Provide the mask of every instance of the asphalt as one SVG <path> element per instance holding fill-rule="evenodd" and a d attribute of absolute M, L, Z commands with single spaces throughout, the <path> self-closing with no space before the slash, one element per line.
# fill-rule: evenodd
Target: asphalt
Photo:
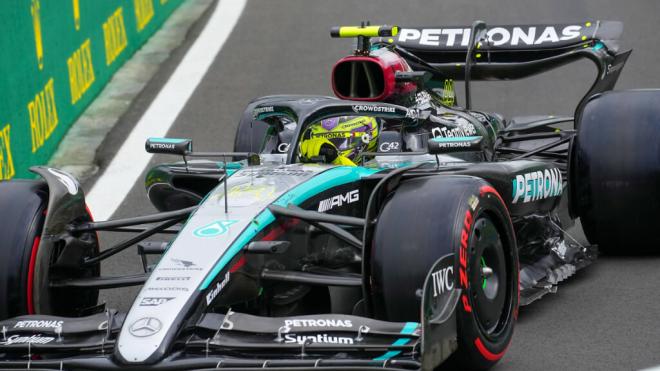
<path fill-rule="evenodd" d="M 229 39 L 169 132 L 170 137 L 192 137 L 198 150 L 231 150 L 236 126 L 245 105 L 253 98 L 273 93 L 330 94 L 329 77 L 333 62 L 350 51 L 351 41 L 329 39 L 329 27 L 339 24 L 357 24 L 365 19 L 377 23 L 430 26 L 469 25 L 476 18 L 492 24 L 512 24 L 570 23 L 598 19 L 623 21 L 625 25 L 622 47 L 635 49 L 616 87 L 620 89 L 660 87 L 660 40 L 657 36 L 660 19 L 660 3 L 656 0 L 563 0 L 545 1 L 503 0 L 488 2 L 465 0 L 424 1 L 306 0 L 250 0 L 242 17 Z M 512 344 L 496 370 L 596 369 L 601 370 L 637 369 L 660 364 L 660 292 L 657 288 L 660 277 L 660 256 L 638 256 L 634 257 L 605 257 L 559 286 L 558 292 L 522 309 Z M 483 110 L 496 111 L 508 116 L 531 114 L 570 114 L 595 75 L 590 62 L 581 62 L 546 74 L 521 81 L 474 83 L 473 104 Z M 102 145 L 98 157 L 101 168 L 110 161 L 124 139 L 176 66 L 210 14 L 211 8 L 188 33 L 186 42 L 166 61 Z M 115 217 L 146 214 L 155 211 L 147 199 L 143 184 L 138 182 L 125 199 Z M 140 272 L 141 266 L 133 249 L 104 262 L 103 275 L 111 275 Z M 106 292 L 102 298 L 112 307 L 127 310 L 136 293 L 136 289 L 119 289 Z M 103 243 L 117 242 L 121 237 L 102 235 Z M 157 155 L 153 163 L 175 160 Z M 93 185 L 93 179 L 84 184 L 87 189 Z M 582 234 L 578 228 L 573 230 L 578 237 Z"/>

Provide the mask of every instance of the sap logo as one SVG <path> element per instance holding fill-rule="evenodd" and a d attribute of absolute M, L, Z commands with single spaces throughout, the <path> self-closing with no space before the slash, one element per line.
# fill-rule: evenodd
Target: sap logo
<path fill-rule="evenodd" d="M 353 326 L 351 320 L 332 319 L 292 319 L 290 320 L 285 320 L 285 326 L 288 327 L 332 327 L 330 328 L 341 327 L 352 328 Z"/>
<path fill-rule="evenodd" d="M 24 344 L 47 344 L 51 342 L 56 338 L 52 337 L 47 337 L 39 335 L 25 336 L 13 335 L 9 337 L 4 341 L 0 342 L 0 345 Z"/>
<path fill-rule="evenodd" d="M 139 305 L 142 306 L 158 306 L 167 302 L 175 298 L 173 297 L 146 297 L 141 299 L 141 301 Z"/>
<path fill-rule="evenodd" d="M 439 127 L 435 127 L 431 129 L 431 133 L 433 138 L 443 138 L 464 137 L 475 136 L 477 133 L 475 126 L 472 124 L 463 124 L 458 125 L 457 127 L 449 127 L 445 126 Z"/>
<path fill-rule="evenodd" d="M 436 297 L 450 291 L 454 289 L 454 274 L 453 267 L 449 266 L 432 273 L 433 285 L 434 292 L 433 296 Z"/>
<path fill-rule="evenodd" d="M 354 190 L 346 193 L 346 194 L 334 196 L 328 199 L 324 200 L 319 203 L 318 210 L 319 212 L 323 212 L 331 210 L 335 207 L 339 207 L 345 204 L 350 204 L 359 200 L 359 190 Z"/>
<path fill-rule="evenodd" d="M 512 181 L 512 195 L 513 199 L 512 203 L 517 203 L 521 201 L 524 203 L 561 195 L 563 191 L 562 178 L 560 170 L 556 168 L 542 170 L 518 175 Z"/>
<path fill-rule="evenodd" d="M 229 282 L 230 280 L 230 272 L 227 272 L 223 280 L 217 283 L 215 288 L 214 288 L 206 295 L 206 299 L 207 305 L 209 305 L 225 287 Z"/>
<path fill-rule="evenodd" d="M 62 327 L 64 321 L 46 320 L 25 320 L 23 321 L 17 321 L 13 328 L 53 328 Z"/>
<path fill-rule="evenodd" d="M 217 221 L 201 227 L 195 230 L 193 233 L 195 236 L 205 238 L 209 237 L 213 237 L 224 234 L 228 231 L 230 226 L 238 222 L 237 220 L 220 220 L 222 221 Z"/>
<path fill-rule="evenodd" d="M 496 46 L 511 45 L 509 46 L 526 45 L 539 45 L 549 43 L 554 43 L 579 38 L 581 34 L 582 26 L 578 25 L 570 25 L 559 29 L 553 26 L 539 27 L 534 26 L 528 27 L 495 27 L 488 30 L 487 35 L 491 45 Z M 446 28 L 442 29 L 400 29 L 398 42 L 402 42 L 417 41 L 420 45 L 453 47 L 458 46 L 467 47 L 470 39 L 471 30 L 468 28 Z"/>
<path fill-rule="evenodd" d="M 314 343 L 339 344 L 354 344 L 353 338 L 348 337 L 344 337 L 328 336 L 328 334 L 322 334 L 303 336 L 298 336 L 291 334 L 285 334 L 285 343 L 296 343 L 300 345 L 305 344 L 309 340 Z"/>

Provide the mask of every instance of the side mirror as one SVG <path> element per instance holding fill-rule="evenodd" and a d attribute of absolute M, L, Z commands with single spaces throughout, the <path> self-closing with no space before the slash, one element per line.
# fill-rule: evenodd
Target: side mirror
<path fill-rule="evenodd" d="M 149 153 L 168 154 L 181 155 L 183 156 L 187 154 L 192 152 L 192 139 L 163 138 L 148 138 L 145 144 L 146 151 Z"/>
<path fill-rule="evenodd" d="M 470 136 L 468 137 L 437 137 L 428 140 L 428 152 L 431 154 L 440 154 L 462 152 L 469 152 L 480 151 L 481 149 L 482 136 Z"/>

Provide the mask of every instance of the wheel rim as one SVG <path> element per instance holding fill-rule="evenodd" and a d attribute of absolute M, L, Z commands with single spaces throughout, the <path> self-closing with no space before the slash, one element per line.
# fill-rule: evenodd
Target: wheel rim
<path fill-rule="evenodd" d="M 488 337 L 496 337 L 505 327 L 507 319 L 507 287 L 508 277 L 506 267 L 506 259 L 500 234 L 496 226 L 488 217 L 484 216 L 476 221 L 470 238 L 471 246 L 471 253 L 477 263 L 472 266 L 477 268 L 470 270 L 470 288 L 475 316 L 482 333 Z"/>

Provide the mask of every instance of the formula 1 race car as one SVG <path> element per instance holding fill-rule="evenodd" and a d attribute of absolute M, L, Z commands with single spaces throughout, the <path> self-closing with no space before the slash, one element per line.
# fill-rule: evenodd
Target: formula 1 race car
<path fill-rule="evenodd" d="M 268 96 L 251 101 L 239 123 L 233 152 L 194 152 L 190 139 L 150 138 L 145 145 L 148 152 L 181 155 L 184 161 L 155 166 L 148 172 L 145 188 L 158 214 L 106 221 L 93 221 L 78 182 L 63 171 L 45 167 L 32 168 L 43 180 L 14 180 L 0 183 L 0 368 L 71 369 L 281 369 L 430 369 L 449 366 L 464 369 L 488 369 L 501 359 L 510 343 L 519 307 L 556 290 L 558 283 L 594 261 L 599 251 L 630 253 L 657 246 L 660 236 L 651 232 L 659 209 L 660 90 L 611 91 L 631 51 L 618 52 L 617 40 L 622 30 L 621 23 L 593 21 L 580 24 L 488 27 L 480 21 L 466 28 L 400 28 L 393 26 L 338 27 L 331 30 L 334 37 L 357 37 L 357 49 L 334 66 L 331 85 L 338 98 L 319 96 Z M 583 58 L 593 61 L 598 70 L 597 79 L 571 118 L 544 116 L 511 119 L 471 109 L 470 80 L 519 79 Z M 143 259 L 144 273 L 120 277 L 100 277 L 100 262 L 136 244 Z M 97 304 L 99 289 L 143 285 L 127 314 Z M 367 116 L 372 133 L 330 131 L 327 121 L 343 117 L 346 124 Z M 99 249 L 98 231 L 136 233 L 118 245 Z M 579 217 L 591 246 L 582 245 L 565 232 Z M 330 140 L 353 144 L 359 153 L 352 164 L 334 165 L 346 149 Z M 464 79 L 466 84 L 465 108 L 458 105 L 452 81 Z M 322 141 L 312 156 L 305 155 L 311 139 Z M 162 255 L 156 265 L 149 265 L 146 255 Z"/>

